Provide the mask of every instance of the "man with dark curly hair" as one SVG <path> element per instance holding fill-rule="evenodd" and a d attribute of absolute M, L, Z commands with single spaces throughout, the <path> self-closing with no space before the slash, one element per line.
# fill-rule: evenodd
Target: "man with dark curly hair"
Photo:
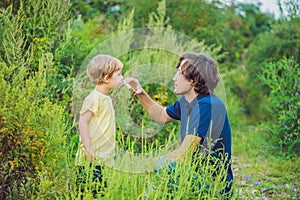
<path fill-rule="evenodd" d="M 193 158 L 196 158 L 198 153 L 208 153 L 222 162 L 227 174 L 226 177 L 227 184 L 225 188 L 221 193 L 225 193 L 230 199 L 233 176 L 231 165 L 231 147 L 232 139 L 231 130 L 227 114 L 226 108 L 222 100 L 213 93 L 220 80 L 217 64 L 213 59 L 204 53 L 199 54 L 187 53 L 180 57 L 177 66 L 177 72 L 173 78 L 175 88 L 173 92 L 177 95 L 183 95 L 175 103 L 165 108 L 155 102 L 144 90 L 137 79 L 129 78 L 125 79 L 131 86 L 134 93 L 138 97 L 144 108 L 154 121 L 160 124 L 168 123 L 176 120 L 180 120 L 181 145 L 178 151 L 171 153 L 167 157 L 173 161 L 182 162 L 191 150 L 193 154 Z M 209 160 L 213 164 L 217 162 Z"/>

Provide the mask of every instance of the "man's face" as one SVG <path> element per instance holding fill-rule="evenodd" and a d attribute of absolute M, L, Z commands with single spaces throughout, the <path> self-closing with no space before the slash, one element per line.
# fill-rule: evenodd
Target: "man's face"
<path fill-rule="evenodd" d="M 181 61 L 180 65 L 176 74 L 175 74 L 173 78 L 174 84 L 175 90 L 174 88 L 174 93 L 177 95 L 184 95 L 192 91 L 193 89 L 191 85 L 191 81 L 186 80 L 182 72 L 181 68 L 184 63 L 188 61 L 184 59 L 184 60 Z"/>

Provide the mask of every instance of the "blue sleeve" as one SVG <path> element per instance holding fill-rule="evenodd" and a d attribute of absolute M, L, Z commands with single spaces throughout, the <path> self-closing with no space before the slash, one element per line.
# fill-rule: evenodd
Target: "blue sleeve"
<path fill-rule="evenodd" d="M 211 109 L 211 105 L 207 103 L 203 103 L 199 105 L 199 111 L 193 112 L 191 113 L 189 123 L 188 134 L 193 134 L 205 139 L 210 130 L 211 118 L 211 113 L 212 113 Z"/>
<path fill-rule="evenodd" d="M 180 105 L 179 101 L 176 101 L 175 103 L 166 108 L 166 111 L 169 116 L 174 119 L 179 120 L 181 119 L 181 114 Z"/>

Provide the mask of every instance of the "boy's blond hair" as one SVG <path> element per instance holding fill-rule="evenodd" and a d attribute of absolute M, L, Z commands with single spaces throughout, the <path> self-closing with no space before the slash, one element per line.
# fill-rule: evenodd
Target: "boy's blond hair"
<path fill-rule="evenodd" d="M 123 66 L 122 62 L 118 60 L 118 59 L 108 55 L 98 55 L 94 57 L 93 57 L 91 61 L 89 63 L 87 71 L 87 74 L 92 83 L 96 85 L 99 84 L 103 83 L 103 80 L 106 75 L 109 79 L 111 77 L 114 72 L 122 68 Z"/>

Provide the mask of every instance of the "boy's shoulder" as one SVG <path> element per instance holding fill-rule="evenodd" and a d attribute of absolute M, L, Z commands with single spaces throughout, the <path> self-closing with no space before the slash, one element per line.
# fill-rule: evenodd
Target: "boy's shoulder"
<path fill-rule="evenodd" d="M 92 90 L 86 97 L 86 99 L 96 99 L 94 98 L 99 99 L 103 99 L 110 98 L 110 97 L 99 92 L 95 90 Z"/>
<path fill-rule="evenodd" d="M 94 90 L 92 90 L 84 99 L 84 104 L 92 104 L 92 102 L 97 102 L 101 101 L 105 98 L 104 96 L 106 95 L 101 95 L 101 93 L 97 92 Z"/>
<path fill-rule="evenodd" d="M 110 97 L 103 94 L 94 90 L 90 92 L 85 98 L 82 105 L 81 113 L 85 112 L 86 110 L 90 110 L 94 113 L 98 111 L 100 107 L 104 106 L 105 107 L 109 106 L 111 103 L 112 102 Z"/>

